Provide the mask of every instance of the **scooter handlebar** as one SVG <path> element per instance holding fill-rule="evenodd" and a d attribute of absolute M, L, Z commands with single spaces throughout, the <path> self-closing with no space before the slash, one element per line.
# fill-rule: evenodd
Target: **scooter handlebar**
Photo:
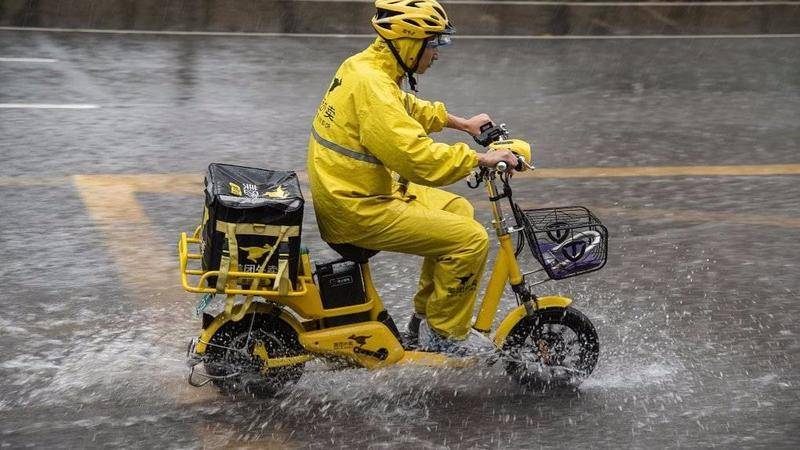
<path fill-rule="evenodd" d="M 534 169 L 534 167 L 526 162 L 524 157 L 517 156 L 517 163 L 513 170 L 520 172 L 526 169 L 526 168 L 530 169 Z M 499 172 L 505 172 L 509 169 L 508 165 L 505 161 L 501 161 L 495 165 L 495 170 Z"/>
<path fill-rule="evenodd" d="M 505 124 L 496 125 L 491 122 L 487 122 L 479 128 L 481 132 L 478 136 L 473 137 L 476 142 L 481 146 L 486 147 L 493 142 L 506 139 L 508 138 L 509 134 Z"/>

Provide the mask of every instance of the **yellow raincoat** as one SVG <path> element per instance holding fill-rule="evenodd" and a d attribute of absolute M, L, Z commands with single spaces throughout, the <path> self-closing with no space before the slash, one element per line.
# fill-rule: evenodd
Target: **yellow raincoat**
<path fill-rule="evenodd" d="M 323 240 L 333 243 L 348 243 L 370 249 L 401 252 L 425 257 L 417 295 L 414 300 L 415 311 L 427 315 L 429 325 L 441 334 L 464 339 L 469 330 L 477 289 L 485 264 L 488 247 L 488 237 L 484 227 L 472 218 L 473 208 L 464 198 L 431 187 L 451 184 L 466 177 L 478 163 L 477 153 L 462 143 L 451 145 L 434 142 L 427 134 L 441 130 L 447 122 L 447 112 L 443 103 L 423 101 L 401 90 L 397 84 L 403 72 L 385 43 L 379 37 L 369 48 L 343 61 L 318 108 L 309 142 L 308 171 L 317 219 Z M 412 66 L 423 40 L 398 39 L 392 41 L 408 66 Z M 395 180 L 393 172 L 412 183 L 404 190 Z"/>

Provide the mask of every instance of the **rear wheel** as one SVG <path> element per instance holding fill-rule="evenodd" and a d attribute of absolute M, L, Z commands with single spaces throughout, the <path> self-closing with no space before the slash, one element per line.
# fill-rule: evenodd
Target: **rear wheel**
<path fill-rule="evenodd" d="M 578 310 L 568 307 L 566 308 L 551 308 L 540 310 L 534 316 L 523 319 L 511 330 L 503 347 L 506 357 L 506 372 L 522 385 L 542 388 L 556 386 L 575 386 L 591 374 L 595 367 L 599 356 L 599 343 L 596 331 L 590 320 Z"/>
<path fill-rule="evenodd" d="M 214 384 L 224 391 L 231 393 L 244 393 L 259 397 L 271 396 L 284 387 L 298 381 L 303 374 L 304 364 L 273 368 L 262 374 L 261 370 L 265 361 L 257 355 L 265 350 L 269 358 L 296 356 L 304 352 L 298 340 L 296 331 L 285 322 L 274 316 L 263 314 L 249 314 L 237 322 L 228 322 L 219 329 L 210 340 L 205 361 L 206 372 L 215 377 L 225 377 L 212 379 Z"/>

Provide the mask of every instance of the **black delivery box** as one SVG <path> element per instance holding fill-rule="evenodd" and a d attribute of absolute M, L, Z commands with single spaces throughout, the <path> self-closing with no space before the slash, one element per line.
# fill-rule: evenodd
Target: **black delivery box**
<path fill-rule="evenodd" d="M 277 171 L 223 164 L 211 163 L 205 178 L 205 208 L 201 236 L 202 266 L 204 271 L 219 270 L 223 250 L 228 251 L 227 231 L 235 228 L 238 267 L 228 267 L 228 271 L 256 272 L 277 243 L 282 226 L 288 226 L 286 237 L 276 250 L 265 268 L 264 273 L 277 273 L 280 253 L 288 257 L 289 277 L 295 287 L 299 268 L 301 231 L 304 202 L 296 173 L 288 171 Z M 209 287 L 214 287 L 217 281 L 215 276 L 208 279 Z M 244 288 L 250 283 L 251 279 L 246 279 Z M 235 255 L 230 252 L 231 265 Z"/>

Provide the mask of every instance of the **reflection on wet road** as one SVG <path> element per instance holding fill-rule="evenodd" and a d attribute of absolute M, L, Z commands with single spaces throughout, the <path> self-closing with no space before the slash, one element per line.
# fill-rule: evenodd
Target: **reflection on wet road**
<path fill-rule="evenodd" d="M 515 195 L 524 206 L 584 204 L 598 214 L 611 231 L 610 263 L 595 275 L 540 286 L 539 293 L 567 294 L 596 323 L 602 344 L 597 372 L 576 391 L 527 392 L 508 380 L 501 368 L 476 368 L 459 371 L 410 368 L 307 373 L 293 390 L 269 401 L 221 396 L 213 388 L 193 389 L 185 384 L 184 345 L 196 333 L 195 297 L 180 290 L 174 244 L 180 231 L 191 231 L 200 219 L 202 174 L 209 161 L 303 171 L 310 118 L 339 61 L 368 43 L 363 39 L 114 36 L 0 31 L 0 105 L 52 105 L 56 107 L 0 108 L 0 249 L 4 253 L 0 362 L 0 445 L 15 447 L 198 447 L 207 446 L 344 447 L 560 447 L 797 446 L 800 417 L 798 231 L 800 227 L 800 50 L 795 39 L 745 40 L 461 41 L 443 51 L 437 66 L 421 80 L 422 96 L 444 100 L 452 111 L 463 115 L 485 111 L 534 143 L 538 172 L 515 180 Z M 401 324 L 407 321 L 420 259 L 383 253 L 374 259 L 374 275 L 389 310 Z M 312 209 L 307 209 L 303 238 L 315 259 L 334 256 L 319 239 Z M 451 187 L 475 203 L 478 218 L 489 226 L 489 210 L 482 193 L 460 184 Z M 448 131 L 441 138 L 452 141 L 465 137 Z"/>

